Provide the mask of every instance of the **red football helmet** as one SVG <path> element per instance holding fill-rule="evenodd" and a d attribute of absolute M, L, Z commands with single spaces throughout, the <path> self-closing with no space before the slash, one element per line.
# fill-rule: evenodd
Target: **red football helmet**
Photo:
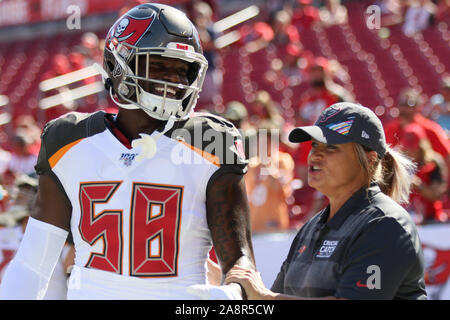
<path fill-rule="evenodd" d="M 106 72 L 104 79 L 106 88 L 128 104 L 117 103 L 120 107 L 132 109 L 141 108 L 152 117 L 161 120 L 167 120 L 171 117 L 177 120 L 185 119 L 193 109 L 195 105 L 204 80 L 208 64 L 203 54 L 197 30 L 184 13 L 170 6 L 159 4 L 144 4 L 135 7 L 119 18 L 108 32 L 105 43 L 103 68 Z M 177 59 L 189 62 L 188 85 L 150 78 L 148 74 L 148 64 L 154 56 Z M 158 86 L 159 94 L 149 92 L 149 86 Z M 175 96 L 167 92 L 177 93 Z"/>

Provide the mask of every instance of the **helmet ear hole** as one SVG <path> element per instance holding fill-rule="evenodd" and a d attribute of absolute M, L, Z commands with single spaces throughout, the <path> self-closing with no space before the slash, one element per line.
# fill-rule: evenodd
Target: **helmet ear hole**
<path fill-rule="evenodd" d="M 112 94 L 115 94 L 115 92 L 111 78 L 107 78 L 104 85 L 106 89 L 109 92 L 112 88 Z"/>

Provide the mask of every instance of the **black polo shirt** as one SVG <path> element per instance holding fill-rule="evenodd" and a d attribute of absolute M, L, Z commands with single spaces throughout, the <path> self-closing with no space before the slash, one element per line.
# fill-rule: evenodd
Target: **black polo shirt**
<path fill-rule="evenodd" d="M 316 297 L 333 296 L 351 299 L 426 299 L 423 254 L 416 227 L 407 212 L 389 197 L 381 192 L 380 188 L 374 184 L 368 189 L 361 189 L 350 198 L 328 222 L 329 206 L 311 219 L 300 229 L 291 246 L 290 250 L 272 287 L 272 291 L 302 297 Z"/>

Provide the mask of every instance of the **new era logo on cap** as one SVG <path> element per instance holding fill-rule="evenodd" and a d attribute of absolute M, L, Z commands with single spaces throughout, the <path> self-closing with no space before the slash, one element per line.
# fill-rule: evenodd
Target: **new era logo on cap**
<path fill-rule="evenodd" d="M 361 134 L 361 138 L 362 137 L 366 139 L 370 139 L 370 137 L 367 133 L 367 132 L 363 130 Z"/>

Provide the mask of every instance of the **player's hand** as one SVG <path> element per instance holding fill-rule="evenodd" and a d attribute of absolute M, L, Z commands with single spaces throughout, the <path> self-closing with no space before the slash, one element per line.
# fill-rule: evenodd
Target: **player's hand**
<path fill-rule="evenodd" d="M 237 265 L 235 265 L 227 274 L 224 282 L 225 284 L 232 283 L 238 283 L 242 286 L 245 291 L 247 295 L 248 300 L 258 300 L 269 299 L 273 298 L 275 294 L 273 292 L 266 288 L 260 275 L 260 273 L 252 269 L 248 269 Z"/>
<path fill-rule="evenodd" d="M 198 299 L 205 300 L 242 300 L 241 293 L 233 286 L 227 285 L 217 286 L 206 284 L 204 285 L 194 285 L 187 287 L 186 291 L 190 294 L 198 297 Z"/>

